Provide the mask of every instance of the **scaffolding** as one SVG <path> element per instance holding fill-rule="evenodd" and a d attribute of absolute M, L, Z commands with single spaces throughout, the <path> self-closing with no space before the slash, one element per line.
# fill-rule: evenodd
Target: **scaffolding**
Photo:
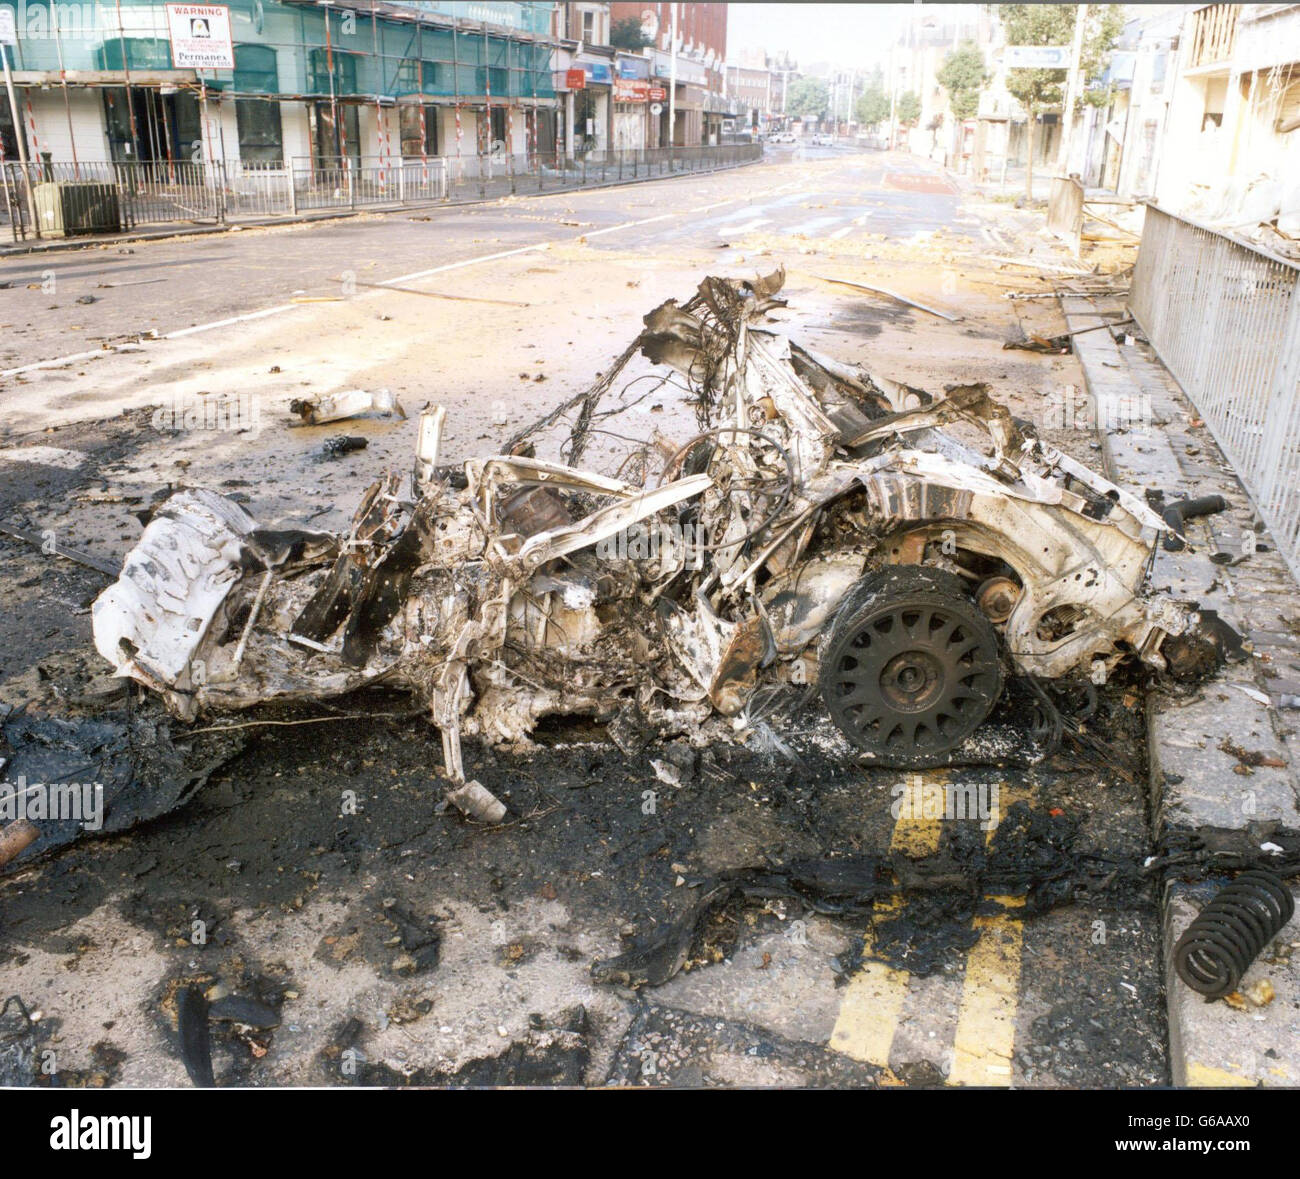
<path fill-rule="evenodd" d="M 90 88 L 120 92 L 106 100 L 107 132 L 130 142 L 135 159 L 165 157 L 184 136 L 176 115 L 159 117 L 148 100 L 137 104 L 139 91 L 209 97 L 240 104 L 281 103 L 327 104 L 337 156 L 345 155 L 343 126 L 348 107 L 447 106 L 483 112 L 489 125 L 494 107 L 530 111 L 530 128 L 536 129 L 538 111 L 556 106 L 552 57 L 560 42 L 553 32 L 554 3 L 537 0 L 511 4 L 364 0 L 227 0 L 235 49 L 235 70 L 173 71 L 164 0 L 113 0 L 82 5 L 40 0 L 4 0 L 15 5 L 19 42 L 7 50 L 19 89 L 62 87 L 72 161 L 78 160 L 69 91 Z M 23 97 L 27 116 L 22 129 L 35 159 L 41 154 L 28 96 Z M 392 150 L 383 116 L 377 122 L 382 151 Z M 492 139 L 480 133 L 476 151 L 492 151 Z M 428 129 L 422 108 L 415 122 Z"/>

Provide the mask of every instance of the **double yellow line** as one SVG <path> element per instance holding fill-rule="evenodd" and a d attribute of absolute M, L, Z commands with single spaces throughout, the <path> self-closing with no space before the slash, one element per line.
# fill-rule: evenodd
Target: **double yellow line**
<path fill-rule="evenodd" d="M 947 1082 L 954 1085 L 1009 1086 L 1012 1081 L 1012 1056 L 1021 970 L 1022 922 L 1007 912 L 972 920 L 981 937 L 968 953 Z M 847 984 L 829 1047 L 855 1059 L 889 1069 L 896 1030 L 909 992 L 910 974 L 875 961 L 865 961 L 859 973 Z M 905 813 L 895 821 L 890 849 L 916 859 L 939 852 L 944 820 L 908 817 Z M 998 812 L 1003 815 L 1015 800 L 1031 796 L 1029 790 L 1014 790 L 1000 783 Z M 900 911 L 901 901 L 895 896 L 875 906 L 874 924 L 885 921 Z M 945 770 L 922 775 L 922 787 L 945 785 L 949 776 Z M 1008 909 L 1023 904 L 1023 897 L 992 897 Z M 872 931 L 866 931 L 863 958 L 868 958 L 872 949 Z"/>

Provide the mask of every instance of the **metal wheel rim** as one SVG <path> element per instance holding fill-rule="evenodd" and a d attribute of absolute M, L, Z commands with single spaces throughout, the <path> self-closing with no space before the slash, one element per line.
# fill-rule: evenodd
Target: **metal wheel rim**
<path fill-rule="evenodd" d="M 834 719 L 860 746 L 904 756 L 923 756 L 944 753 L 969 735 L 987 715 L 995 699 L 999 683 L 996 640 L 978 630 L 962 613 L 938 603 L 892 603 L 860 620 L 832 654 L 827 702 Z"/>

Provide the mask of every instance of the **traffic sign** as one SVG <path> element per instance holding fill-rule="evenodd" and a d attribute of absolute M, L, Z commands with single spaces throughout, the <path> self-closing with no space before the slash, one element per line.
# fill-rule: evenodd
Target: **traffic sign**
<path fill-rule="evenodd" d="M 1005 50 L 1004 63 L 1007 68 L 1070 69 L 1071 51 L 1070 46 L 1007 46 Z"/>

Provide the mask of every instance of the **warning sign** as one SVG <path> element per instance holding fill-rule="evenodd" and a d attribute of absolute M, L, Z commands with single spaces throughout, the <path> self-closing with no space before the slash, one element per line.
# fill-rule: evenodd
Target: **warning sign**
<path fill-rule="evenodd" d="M 166 9 L 173 67 L 179 69 L 234 69 L 235 65 L 228 6 L 167 4 Z"/>

